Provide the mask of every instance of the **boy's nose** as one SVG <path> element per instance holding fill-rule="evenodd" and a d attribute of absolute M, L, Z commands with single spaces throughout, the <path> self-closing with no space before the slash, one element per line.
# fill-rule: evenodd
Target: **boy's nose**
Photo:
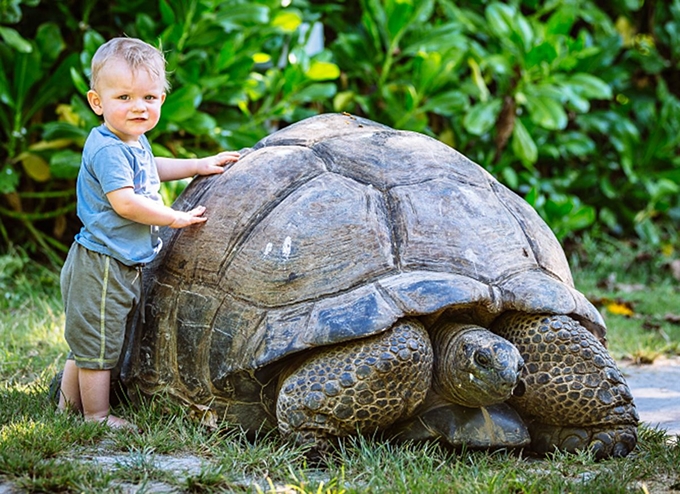
<path fill-rule="evenodd" d="M 133 110 L 136 111 L 144 111 L 145 109 L 145 105 L 143 100 L 141 99 L 135 99 L 133 103 Z"/>

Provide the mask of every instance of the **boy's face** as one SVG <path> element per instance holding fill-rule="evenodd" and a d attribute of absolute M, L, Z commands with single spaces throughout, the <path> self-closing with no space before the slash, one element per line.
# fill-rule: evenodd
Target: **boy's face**
<path fill-rule="evenodd" d="M 115 58 L 108 61 L 103 67 L 95 89 L 88 92 L 88 100 L 93 111 L 98 115 L 103 116 L 106 126 L 125 143 L 136 145 L 141 135 L 154 128 L 160 118 L 161 106 L 165 99 L 164 84 L 162 80 L 155 79 L 149 71 L 142 69 L 134 72 L 124 60 Z"/>

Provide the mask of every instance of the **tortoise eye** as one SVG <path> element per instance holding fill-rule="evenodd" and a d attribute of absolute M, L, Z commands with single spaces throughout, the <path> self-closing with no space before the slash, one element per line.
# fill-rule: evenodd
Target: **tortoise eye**
<path fill-rule="evenodd" d="M 488 368 L 492 366 L 492 357 L 488 349 L 484 349 L 476 352 L 474 358 L 475 363 L 481 367 Z"/>

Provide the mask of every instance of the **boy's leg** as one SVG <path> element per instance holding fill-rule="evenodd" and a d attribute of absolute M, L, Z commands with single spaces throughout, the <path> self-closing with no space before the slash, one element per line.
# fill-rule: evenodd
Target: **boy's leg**
<path fill-rule="evenodd" d="M 109 401 L 111 370 L 96 370 L 81 368 L 78 371 L 83 412 L 85 420 L 103 422 L 112 427 L 121 427 L 134 428 L 134 425 L 123 419 L 109 413 L 110 406 Z"/>
<path fill-rule="evenodd" d="M 73 359 L 67 359 L 62 376 L 58 408 L 61 410 L 66 410 L 69 408 L 82 413 L 82 405 L 80 393 L 79 378 L 79 371 Z"/>

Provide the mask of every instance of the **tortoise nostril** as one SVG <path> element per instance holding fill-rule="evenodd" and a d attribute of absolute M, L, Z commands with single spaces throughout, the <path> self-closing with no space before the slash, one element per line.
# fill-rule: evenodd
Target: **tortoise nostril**
<path fill-rule="evenodd" d="M 515 369 L 508 369 L 499 373 L 499 376 L 502 381 L 504 386 L 511 388 L 515 387 L 519 381 L 519 376 Z"/>
<path fill-rule="evenodd" d="M 526 386 L 523 380 L 519 380 L 517 384 L 513 390 L 512 395 L 516 397 L 520 397 L 524 395 L 526 391 Z"/>

